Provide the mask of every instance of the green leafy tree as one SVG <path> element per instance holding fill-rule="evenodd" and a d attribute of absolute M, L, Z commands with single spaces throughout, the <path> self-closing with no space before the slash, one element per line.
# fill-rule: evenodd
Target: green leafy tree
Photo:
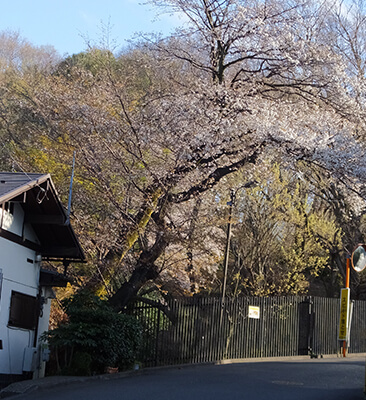
<path fill-rule="evenodd" d="M 272 295 L 303 294 L 307 292 L 310 282 L 320 275 L 325 276 L 325 271 L 330 268 L 330 252 L 329 243 L 340 251 L 342 247 L 342 230 L 337 223 L 335 216 L 325 210 L 320 209 L 317 201 L 315 201 L 311 186 L 297 174 L 291 172 L 274 163 L 268 174 L 255 177 L 257 183 L 253 188 L 238 190 L 236 201 L 236 219 L 233 225 L 232 252 L 230 267 L 229 294 L 234 295 L 240 294 L 264 296 Z"/>

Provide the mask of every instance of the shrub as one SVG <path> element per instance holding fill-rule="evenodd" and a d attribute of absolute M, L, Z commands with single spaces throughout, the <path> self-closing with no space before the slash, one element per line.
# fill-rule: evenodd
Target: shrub
<path fill-rule="evenodd" d="M 89 374 L 93 372 L 102 373 L 107 366 L 125 368 L 133 364 L 141 341 L 141 328 L 139 322 L 132 316 L 117 313 L 109 306 L 107 302 L 88 292 L 82 291 L 62 302 L 68 317 L 68 321 L 60 324 L 56 329 L 46 332 L 45 336 L 55 353 L 58 372 L 66 374 Z"/>

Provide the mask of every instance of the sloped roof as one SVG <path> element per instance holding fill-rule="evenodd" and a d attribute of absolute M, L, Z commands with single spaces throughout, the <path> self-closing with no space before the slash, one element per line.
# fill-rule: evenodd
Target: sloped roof
<path fill-rule="evenodd" d="M 29 174 L 21 173 L 16 173 L 0 172 L 0 199 L 1 203 L 5 201 L 9 201 L 15 194 L 19 192 L 23 193 L 27 187 L 31 188 L 41 183 L 50 178 L 50 175 L 30 173 Z"/>
<path fill-rule="evenodd" d="M 83 251 L 75 234 L 67 218 L 67 214 L 60 201 L 53 183 L 49 174 L 19 173 L 14 173 L 0 172 L 0 204 L 7 202 L 16 202 L 20 204 L 25 213 L 25 222 L 31 225 L 40 242 L 40 245 L 23 240 L 30 247 L 37 248 L 45 259 L 79 261 L 83 261 L 85 258 Z M 2 236 L 10 234 L 2 230 Z"/>

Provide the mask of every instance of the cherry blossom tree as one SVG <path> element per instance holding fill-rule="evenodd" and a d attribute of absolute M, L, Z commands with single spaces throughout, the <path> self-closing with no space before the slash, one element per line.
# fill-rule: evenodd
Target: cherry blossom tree
<path fill-rule="evenodd" d="M 10 127 L 27 133 L 32 147 L 36 141 L 46 154 L 52 154 L 53 160 L 65 160 L 77 147 L 79 168 L 77 181 L 78 195 L 75 206 L 83 210 L 75 215 L 81 232 L 97 267 L 89 283 L 103 282 L 109 292 L 111 305 L 122 310 L 141 288 L 167 271 L 167 259 L 174 253 L 179 237 L 187 243 L 187 254 L 191 253 L 195 229 L 193 221 L 197 216 L 200 199 L 205 199 L 219 183 L 241 168 L 252 166 L 259 172 L 267 167 L 262 161 L 275 150 L 283 162 L 294 167 L 299 160 L 330 172 L 334 179 L 339 179 L 359 193 L 365 177 L 363 134 L 363 104 L 358 93 L 362 93 L 362 87 L 351 71 L 343 53 L 339 51 L 329 36 L 329 15 L 332 10 L 324 4 L 275 0 L 262 1 L 210 0 L 155 0 L 153 4 L 185 14 L 187 22 L 185 27 L 166 39 L 145 38 L 128 54 L 116 58 L 109 52 L 98 52 L 91 69 L 89 60 L 82 66 L 76 62 L 62 64 L 57 72 L 48 76 L 44 82 L 15 93 L 8 93 L 15 105 L 28 113 L 29 118 L 19 120 Z M 42 158 L 38 153 L 33 156 L 33 165 L 41 165 Z M 185 277 L 192 275 L 188 259 Z M 49 169 L 51 164 L 48 159 L 42 166 Z M 118 278 L 121 270 L 125 271 L 122 282 Z"/>
<path fill-rule="evenodd" d="M 166 117 L 175 124 L 171 130 L 164 126 L 164 132 L 174 131 L 173 138 L 189 138 L 189 143 L 182 141 L 178 143 L 179 161 L 184 160 L 184 167 L 177 168 L 164 184 L 173 183 L 174 191 L 167 194 L 167 200 L 170 205 L 182 203 L 208 190 L 228 174 L 249 163 L 258 164 L 262 154 L 274 148 L 282 150 L 282 158 L 288 162 L 302 160 L 312 163 L 332 172 L 333 176 L 348 180 L 348 184 L 363 183 L 365 169 L 361 161 L 363 145 L 354 134 L 355 126 L 362 130 L 362 108 L 354 96 L 354 83 L 341 54 L 334 52 L 334 47 L 323 44 L 328 31 L 322 21 L 329 10 L 306 1 L 302 4 L 285 2 L 201 1 L 172 1 L 154 3 L 172 7 L 186 15 L 191 24 L 187 30 L 181 30 L 179 36 L 166 41 L 155 43 L 157 52 L 164 61 L 179 59 L 190 73 L 186 80 L 180 83 L 179 97 L 160 113 L 159 124 L 164 123 Z M 124 285 L 111 300 L 117 303 L 124 292 Z M 184 110 L 184 122 L 180 125 L 179 112 L 176 106 Z M 195 180 L 188 181 L 188 176 L 196 174 Z M 186 186 L 181 190 L 182 182 Z"/>

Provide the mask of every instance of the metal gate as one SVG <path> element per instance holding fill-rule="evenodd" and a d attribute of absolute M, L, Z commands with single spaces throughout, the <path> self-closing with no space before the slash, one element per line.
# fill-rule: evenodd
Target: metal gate
<path fill-rule="evenodd" d="M 337 337 L 339 317 L 339 299 L 296 296 L 298 297 L 271 297 L 267 298 L 245 297 L 226 299 L 223 308 L 220 298 L 205 297 L 175 299 L 164 306 L 168 313 L 164 313 L 162 308 L 155 308 L 140 302 L 134 305 L 132 312 L 143 324 L 143 346 L 138 360 L 148 366 L 209 362 L 227 359 L 306 355 L 316 356 L 326 354 L 335 354 L 339 351 Z M 366 352 L 366 302 L 355 300 L 351 330 L 350 353 Z M 256 311 L 253 319 L 250 310 Z"/>

